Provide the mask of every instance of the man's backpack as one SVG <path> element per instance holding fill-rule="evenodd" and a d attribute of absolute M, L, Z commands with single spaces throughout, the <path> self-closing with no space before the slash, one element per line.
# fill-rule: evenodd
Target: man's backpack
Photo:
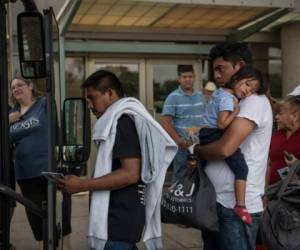
<path fill-rule="evenodd" d="M 267 248 L 273 250 L 300 250 L 300 180 L 293 180 L 293 176 L 297 173 L 300 168 L 300 161 L 296 161 L 291 167 L 288 176 L 284 179 L 277 183 L 276 183 L 269 187 L 267 193 L 269 201 L 268 207 L 266 209 L 263 214 L 261 222 L 261 233 L 262 239 Z"/>

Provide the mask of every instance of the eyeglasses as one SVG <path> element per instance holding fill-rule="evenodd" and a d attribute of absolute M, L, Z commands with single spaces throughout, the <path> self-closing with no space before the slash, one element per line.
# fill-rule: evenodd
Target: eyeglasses
<path fill-rule="evenodd" d="M 25 83 L 23 84 L 18 84 L 14 86 L 11 87 L 11 89 L 12 91 L 23 87 L 28 85 Z"/>

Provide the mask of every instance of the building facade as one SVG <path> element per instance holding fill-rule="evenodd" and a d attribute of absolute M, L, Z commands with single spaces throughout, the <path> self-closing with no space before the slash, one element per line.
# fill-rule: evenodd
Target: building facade
<path fill-rule="evenodd" d="M 158 120 L 165 97 L 177 86 L 177 74 L 176 70 L 178 64 L 193 64 L 196 74 L 196 87 L 200 89 L 202 85 L 212 77 L 208 57 L 209 49 L 216 43 L 227 41 L 243 41 L 248 43 L 253 53 L 254 65 L 259 69 L 269 78 L 273 95 L 280 98 L 284 96 L 300 83 L 300 52 L 298 48 L 300 43 L 300 0 L 216 0 L 84 0 L 76 0 L 54 1 L 44 0 L 37 3 L 39 10 L 52 5 L 57 16 L 60 30 L 59 61 L 61 85 L 59 93 L 63 99 L 67 97 L 84 96 L 79 86 L 86 77 L 97 69 L 108 69 L 114 71 L 121 79 L 124 84 L 127 94 L 139 98 Z M 15 34 L 15 21 L 12 17 L 22 10 L 21 5 L 9 6 L 9 23 L 10 71 L 11 77 L 18 73 L 18 58 Z"/>

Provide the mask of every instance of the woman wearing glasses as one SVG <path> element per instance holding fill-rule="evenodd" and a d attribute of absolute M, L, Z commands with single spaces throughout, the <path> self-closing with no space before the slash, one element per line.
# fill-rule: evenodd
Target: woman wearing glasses
<path fill-rule="evenodd" d="M 292 96 L 294 95 L 290 95 L 285 98 L 283 103 L 280 106 L 279 112 L 276 116 L 276 120 L 278 129 L 272 136 L 269 157 L 270 161 L 269 178 L 268 184 L 273 184 L 285 177 L 288 172 L 288 166 L 291 160 L 289 158 L 291 154 L 300 160 L 300 149 L 299 145 L 300 137 L 300 95 Z"/>
<path fill-rule="evenodd" d="M 10 122 L 10 138 L 15 147 L 15 175 L 23 195 L 30 200 L 40 206 L 42 206 L 43 201 L 47 201 L 47 180 L 41 174 L 42 171 L 47 171 L 48 167 L 48 122 L 46 104 L 46 97 L 41 95 L 35 88 L 31 82 L 19 77 L 15 77 L 11 82 L 11 88 L 12 100 L 15 105 L 10 112 L 9 118 Z M 35 238 L 39 243 L 40 249 L 42 249 L 43 235 L 43 226 L 42 219 L 37 216 L 26 209 L 26 214 Z M 70 218 L 65 218 L 64 224 L 67 226 L 63 230 L 64 235 L 68 235 L 71 231 L 70 224 Z"/>

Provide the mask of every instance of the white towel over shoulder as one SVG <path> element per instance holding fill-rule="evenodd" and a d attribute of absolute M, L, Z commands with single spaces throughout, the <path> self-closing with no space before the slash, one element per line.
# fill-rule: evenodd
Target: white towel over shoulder
<path fill-rule="evenodd" d="M 162 248 L 161 237 L 161 229 L 160 206 L 163 185 L 167 169 L 174 157 L 177 151 L 177 145 L 161 126 L 155 121 L 142 104 L 136 98 L 122 98 L 111 105 L 97 121 L 93 133 L 93 141 L 98 145 L 98 150 L 94 174 L 94 178 L 102 176 L 111 172 L 112 166 L 112 151 L 114 144 L 116 132 L 117 122 L 121 115 L 126 114 L 130 116 L 134 122 L 136 127 L 141 149 L 142 161 L 142 167 L 141 176 L 142 180 L 146 185 L 145 199 L 146 203 L 146 216 L 144 233 L 143 238 L 145 242 L 147 249 L 152 250 Z M 108 237 L 107 233 L 108 213 L 110 191 L 94 191 L 92 194 L 89 225 L 88 238 L 89 249 L 103 250 Z"/>

